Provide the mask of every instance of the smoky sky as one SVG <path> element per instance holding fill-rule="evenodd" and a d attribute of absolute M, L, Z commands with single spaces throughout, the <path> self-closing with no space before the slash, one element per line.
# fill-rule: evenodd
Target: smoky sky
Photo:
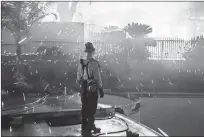
<path fill-rule="evenodd" d="M 155 37 L 159 37 L 163 36 L 188 38 L 192 37 L 193 22 L 189 20 L 189 9 L 202 4 L 190 2 L 90 2 L 79 2 L 76 8 L 76 11 L 73 18 L 73 21 L 78 22 L 82 22 L 95 24 L 94 31 L 100 31 L 104 26 L 111 25 L 116 25 L 122 28 L 129 23 L 133 22 L 137 22 L 147 24 L 153 27 L 153 32 L 151 35 Z M 68 8 L 64 8 L 64 12 L 60 14 L 67 14 Z M 57 11 L 57 2 L 53 9 L 59 14 Z M 47 17 L 44 21 L 52 20 L 51 17 Z"/>

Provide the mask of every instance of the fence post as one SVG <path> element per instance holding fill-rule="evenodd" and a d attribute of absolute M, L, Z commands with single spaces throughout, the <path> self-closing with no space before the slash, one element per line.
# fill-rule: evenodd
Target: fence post
<path fill-rule="evenodd" d="M 65 85 L 64 90 L 65 101 L 66 103 L 67 93 L 67 89 Z"/>
<path fill-rule="evenodd" d="M 161 54 L 160 52 L 161 56 L 161 60 L 163 61 L 163 57 L 164 47 L 164 40 L 160 41 L 162 42 L 161 47 L 161 52 L 160 50 Z"/>

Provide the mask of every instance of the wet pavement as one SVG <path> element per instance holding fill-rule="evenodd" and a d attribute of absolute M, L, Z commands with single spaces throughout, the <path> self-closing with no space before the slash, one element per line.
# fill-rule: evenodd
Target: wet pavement
<path fill-rule="evenodd" d="M 20 106 L 25 105 L 29 103 L 35 102 L 36 101 L 43 97 L 44 96 L 37 96 L 37 95 L 34 97 L 27 97 L 27 95 L 23 95 L 19 97 L 10 97 L 9 95 L 6 95 L 2 96 L 1 104 L 2 108 L 2 111 L 15 108 Z"/>
<path fill-rule="evenodd" d="M 12 107 L 12 109 L 6 109 L 2 110 L 2 115 L 10 114 L 25 113 L 27 114 L 32 113 L 38 113 L 49 112 L 53 112 L 72 109 L 80 109 L 80 105 L 81 106 L 79 101 L 77 95 L 72 95 L 74 96 L 69 96 L 66 98 L 63 96 L 58 96 L 54 97 L 48 96 L 45 97 L 40 99 L 38 98 L 33 99 L 32 98 L 33 102 L 25 103 L 21 105 L 17 106 L 17 105 Z M 37 99 L 38 99 L 38 102 L 34 103 Z M 28 98 L 27 100 L 29 100 Z"/>
<path fill-rule="evenodd" d="M 24 124 L 21 128 L 12 128 L 12 131 L 9 130 L 11 129 L 6 130 L 2 130 L 4 131 L 2 132 L 4 136 L 17 136 L 15 135 L 22 136 L 68 136 L 66 135 L 75 136 L 80 136 L 81 132 L 81 126 L 80 124 L 68 126 L 54 127 L 52 127 L 48 126 L 48 124 L 44 122 L 36 122 L 34 123 L 28 123 Z M 108 119 L 106 120 L 98 120 L 95 122 L 96 126 L 101 128 L 101 132 L 111 132 L 119 130 L 125 130 L 127 127 L 125 123 L 120 120 L 116 119 Z"/>
<path fill-rule="evenodd" d="M 204 98 L 141 98 L 140 118 L 141 122 L 159 132 L 158 128 L 161 129 L 170 136 L 203 136 L 204 134 L 204 116 L 204 109 L 202 109 L 204 105 Z M 135 118 L 133 117 L 131 116 L 131 118 Z"/>
<path fill-rule="evenodd" d="M 78 124 L 62 126 L 50 126 L 45 120 L 39 121 L 35 121 L 34 119 L 30 121 L 24 121 L 24 122 L 23 126 L 17 128 L 11 127 L 7 129 L 3 129 L 2 131 L 2 135 L 5 136 L 79 136 L 81 132 L 81 126 L 78 122 Z M 66 112 L 70 111 L 73 112 L 81 109 L 80 96 L 77 94 L 73 94 L 75 95 L 64 97 L 65 96 L 48 97 L 44 103 L 38 106 L 33 106 L 30 110 L 22 112 L 21 114 L 33 114 L 44 113 L 49 114 L 55 112 Z M 127 128 L 131 128 L 134 132 L 140 133 L 142 135 L 148 135 L 153 136 L 158 135 L 153 132 L 153 131 L 145 129 L 146 128 L 140 125 L 141 124 L 136 124 L 136 126 L 134 122 L 131 123 L 131 120 L 123 120 L 120 118 L 116 116 L 110 118 L 100 119 L 100 118 L 95 122 L 96 126 L 101 128 L 101 136 L 126 136 L 126 132 Z M 106 95 L 103 99 L 99 99 L 99 102 L 105 102 L 103 103 L 114 104 L 115 101 L 117 105 L 122 105 L 127 103 L 131 103 L 133 101 L 124 98 L 124 103 L 122 100 L 117 97 Z M 107 105 L 101 104 L 99 103 L 98 108 L 111 108 L 111 105 Z M 68 115 L 65 117 L 63 117 L 61 122 L 66 121 L 73 119 L 71 115 L 69 117 Z M 52 120 L 57 121 L 55 122 L 60 123 L 59 119 L 55 119 L 53 116 Z M 129 126 L 127 126 L 128 121 L 129 122 Z M 110 133 L 108 134 L 105 133 Z"/>
<path fill-rule="evenodd" d="M 78 93 L 75 94 L 71 95 L 70 95 L 65 98 L 65 96 L 57 96 L 51 97 L 53 96 L 49 96 L 46 98 L 46 102 L 45 100 L 37 104 L 32 104 L 28 106 L 24 106 L 20 108 L 3 111 L 2 110 L 2 114 L 14 113 L 18 113 L 19 112 L 29 114 L 29 113 L 33 113 L 52 112 L 60 111 L 73 110 L 77 110 L 81 109 L 81 101 L 80 97 Z M 102 107 L 111 107 L 111 105 L 114 106 L 123 106 L 128 105 L 133 103 L 134 102 L 126 98 L 109 95 L 105 95 L 105 97 L 103 98 L 99 98 L 99 100 L 98 109 Z M 27 100 L 29 100 L 28 98 Z M 24 103 L 23 105 L 25 105 Z"/>

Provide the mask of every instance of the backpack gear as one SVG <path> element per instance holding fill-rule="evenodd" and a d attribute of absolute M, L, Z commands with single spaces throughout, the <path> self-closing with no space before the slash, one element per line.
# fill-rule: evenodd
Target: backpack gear
<path fill-rule="evenodd" d="M 94 115 L 95 115 L 97 109 L 98 99 L 98 95 L 97 90 L 100 88 L 94 80 L 94 76 L 91 76 L 89 73 L 88 69 L 89 63 L 93 62 L 91 61 L 96 61 L 98 64 L 99 69 L 100 69 L 100 65 L 99 64 L 96 60 L 92 59 L 85 64 L 83 59 L 80 59 L 80 61 L 82 68 L 82 75 L 83 77 L 86 69 L 87 79 L 81 78 L 80 82 L 82 83 L 83 92 L 81 93 L 82 111 L 82 136 L 90 136 L 92 135 L 91 131 L 94 130 L 95 134 L 96 133 L 100 132 L 100 129 L 95 127 L 94 123 L 95 119 Z"/>
<path fill-rule="evenodd" d="M 98 87 L 94 81 L 94 76 L 90 76 L 88 71 L 88 67 L 89 63 L 93 62 L 91 61 L 96 61 L 98 65 L 99 70 L 100 68 L 100 66 L 98 62 L 94 59 L 93 59 L 85 64 L 83 59 L 80 59 L 80 62 L 82 66 L 82 73 L 84 76 L 84 70 L 86 67 L 86 72 L 88 79 L 87 80 L 83 80 L 82 83 L 82 88 L 85 89 L 90 92 L 95 92 L 96 91 Z"/>

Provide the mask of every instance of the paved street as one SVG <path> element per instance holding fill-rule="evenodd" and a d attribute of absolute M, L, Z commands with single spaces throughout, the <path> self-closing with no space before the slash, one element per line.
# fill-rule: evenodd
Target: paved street
<path fill-rule="evenodd" d="M 204 98 L 141 98 L 140 118 L 141 122 L 142 123 L 152 128 L 157 131 L 162 130 L 170 136 L 203 136 L 204 134 L 204 129 L 203 131 L 204 123 L 204 109 L 202 109 L 202 106 L 204 106 Z"/>

